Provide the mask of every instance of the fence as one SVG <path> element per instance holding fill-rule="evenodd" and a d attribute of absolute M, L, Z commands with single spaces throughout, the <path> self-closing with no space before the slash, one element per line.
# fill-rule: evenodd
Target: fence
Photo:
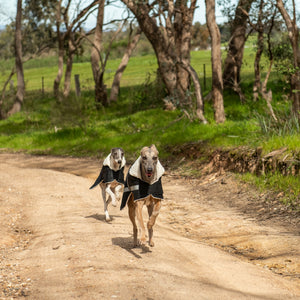
<path fill-rule="evenodd" d="M 50 67 L 48 71 L 46 68 L 37 69 L 36 68 L 34 72 L 32 69 L 26 70 L 25 68 L 24 72 L 26 91 L 39 91 L 44 94 L 44 93 L 53 91 L 53 86 L 56 73 L 52 71 L 52 67 Z M 84 67 L 81 71 L 77 69 L 78 72 L 71 78 L 71 90 L 75 92 L 78 95 L 80 95 L 82 90 L 94 90 L 94 81 L 90 70 L 87 72 Z M 149 73 L 144 73 L 144 77 L 140 75 L 141 73 L 132 72 L 126 69 L 126 73 L 122 78 L 121 82 L 121 86 L 130 86 L 142 84 L 146 81 L 147 77 L 149 80 Z M 203 64 L 202 72 L 198 73 L 202 87 L 203 92 L 207 90 L 207 77 L 206 64 Z M 110 87 L 112 83 L 115 72 L 116 71 L 108 69 L 106 70 L 104 80 L 108 87 Z M 16 76 L 15 74 L 10 83 L 10 90 L 13 90 L 16 86 Z M 2 82 L 0 79 L 0 87 L 3 87 L 4 81 L 4 76 L 2 76 Z M 62 78 L 60 88 L 63 89 L 64 78 Z M 153 74 L 157 74 L 154 71 Z"/>

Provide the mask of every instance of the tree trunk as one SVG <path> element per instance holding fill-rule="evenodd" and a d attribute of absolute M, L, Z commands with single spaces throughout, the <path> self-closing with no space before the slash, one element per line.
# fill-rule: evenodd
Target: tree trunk
<path fill-rule="evenodd" d="M 264 42 L 263 31 L 259 31 L 258 33 L 257 44 L 257 49 L 254 64 L 254 71 L 255 79 L 253 87 L 253 100 L 256 101 L 257 101 L 259 93 L 261 89 L 261 85 L 260 66 L 260 61 L 263 51 L 263 44 Z"/>
<path fill-rule="evenodd" d="M 93 74 L 95 85 L 95 100 L 96 106 L 98 109 L 101 102 L 105 107 L 108 103 L 106 88 L 103 83 L 103 75 L 104 70 L 100 71 L 99 62 L 103 65 L 101 54 L 102 32 L 104 12 L 105 1 L 100 0 L 99 3 L 98 9 L 97 22 L 95 31 L 94 40 L 93 46 L 91 52 L 91 62 Z"/>
<path fill-rule="evenodd" d="M 235 14 L 235 18 L 232 25 L 231 36 L 228 47 L 228 53 L 226 58 L 225 63 L 223 74 L 223 81 L 225 87 L 234 88 L 234 85 L 239 84 L 240 80 L 240 72 L 242 64 L 244 49 L 246 38 L 247 21 L 248 17 L 244 12 L 244 11 L 248 13 L 254 0 L 239 0 L 236 10 Z"/>
<path fill-rule="evenodd" d="M 257 24 L 255 28 L 258 32 L 257 41 L 257 48 L 254 65 L 254 71 L 255 79 L 253 87 L 253 97 L 254 101 L 257 101 L 259 93 L 261 89 L 261 81 L 260 66 L 260 62 L 263 51 L 264 45 L 264 26 L 262 22 L 262 17 L 263 19 L 262 13 L 264 2 L 264 0 L 261 0 L 260 2 L 258 19 Z"/>
<path fill-rule="evenodd" d="M 196 2 L 192 0 L 190 9 L 187 5 L 187 0 L 182 1 L 176 1 L 175 4 L 174 32 L 175 40 L 175 45 L 176 55 L 179 61 L 186 65 L 190 65 L 190 48 L 192 28 L 192 24 L 195 7 Z M 191 105 L 191 99 L 186 95 L 186 91 L 190 89 L 190 76 L 188 72 L 183 68 L 181 64 L 176 64 L 177 68 L 176 69 L 178 86 L 181 87 L 178 89 L 183 91 L 182 95 L 184 104 Z"/>
<path fill-rule="evenodd" d="M 197 73 L 192 67 L 193 66 L 189 65 L 182 64 L 182 67 L 188 72 L 192 79 L 194 84 L 196 97 L 196 114 L 199 120 L 203 122 L 203 124 L 207 124 L 208 123 L 204 115 L 204 103 L 203 99 L 202 94 L 200 83 Z"/>
<path fill-rule="evenodd" d="M 293 51 L 293 64 L 295 71 L 291 76 L 291 86 L 293 102 L 292 105 L 292 112 L 298 119 L 300 122 L 300 73 L 299 69 L 300 65 L 300 51 L 298 39 L 299 35 L 299 30 L 297 26 L 296 19 L 296 12 L 295 3 L 293 0 L 293 10 L 294 16 L 293 21 L 291 18 L 285 8 L 282 0 L 277 0 L 277 6 L 286 24 L 289 36 Z"/>
<path fill-rule="evenodd" d="M 54 81 L 53 92 L 54 90 L 54 95 L 58 100 L 59 94 L 59 87 L 63 74 L 63 70 L 64 50 L 64 35 L 60 33 L 61 13 L 61 1 L 63 0 L 61 0 L 57 3 L 56 22 L 57 37 L 58 43 L 58 72 L 56 77 Z"/>
<path fill-rule="evenodd" d="M 110 94 L 110 102 L 115 101 L 117 101 L 118 96 L 119 92 L 121 78 L 125 69 L 126 69 L 128 63 L 131 55 L 137 44 L 140 38 L 141 34 L 141 30 L 139 28 L 136 33 L 132 39 L 128 44 L 120 64 L 115 74 Z"/>
<path fill-rule="evenodd" d="M 65 78 L 64 81 L 64 91 L 63 93 L 64 97 L 68 97 L 70 92 L 71 78 L 72 71 L 73 59 L 75 51 L 75 47 L 74 47 L 72 38 L 70 37 L 68 41 L 68 56 L 66 64 Z"/>
<path fill-rule="evenodd" d="M 181 65 L 190 65 L 190 51 L 191 29 L 194 12 L 196 5 L 196 0 L 189 1 L 185 0 L 178 0 L 175 2 L 170 0 L 166 1 L 159 1 L 158 4 L 161 9 L 159 12 L 159 17 L 154 17 L 151 13 L 152 6 L 146 5 L 144 1 L 140 1 L 122 0 L 136 17 L 142 31 L 151 43 L 157 58 L 159 68 L 159 72 L 168 92 L 170 99 L 175 106 L 183 106 L 187 105 L 191 106 L 191 99 L 187 97 L 189 86 L 189 73 Z M 162 16 L 162 10 L 164 10 L 164 21 L 160 20 Z M 157 23 L 159 19 L 159 25 Z"/>
<path fill-rule="evenodd" d="M 221 46 L 221 38 L 220 33 L 215 17 L 215 0 L 206 0 L 206 19 L 211 38 L 211 50 L 212 72 L 212 96 L 214 107 L 214 111 L 215 121 L 218 123 L 222 123 L 226 120 L 225 115 L 223 99 L 223 88 L 222 69 Z"/>
<path fill-rule="evenodd" d="M 17 3 L 16 25 L 15 40 L 15 62 L 17 77 L 17 92 L 16 97 L 14 103 L 12 107 L 8 113 L 8 115 L 11 115 L 22 110 L 21 109 L 23 103 L 25 91 L 25 86 L 23 69 L 22 56 L 22 33 L 21 29 L 22 13 L 22 0 L 18 0 Z"/>
<path fill-rule="evenodd" d="M 53 87 L 54 93 L 54 95 L 58 100 L 59 96 L 59 88 L 61 80 L 63 75 L 63 71 L 64 49 L 62 48 L 63 49 L 59 49 L 58 56 L 58 72 L 56 77 L 54 81 L 54 85 Z"/>

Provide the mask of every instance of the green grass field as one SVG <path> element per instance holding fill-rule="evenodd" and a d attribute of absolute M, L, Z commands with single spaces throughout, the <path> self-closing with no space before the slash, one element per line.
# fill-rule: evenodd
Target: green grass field
<path fill-rule="evenodd" d="M 26 62 L 24 65 L 24 73 L 26 88 L 27 91 L 42 90 L 42 78 L 44 78 L 44 87 L 45 91 L 52 91 L 53 87 L 53 83 L 57 73 L 57 57 L 48 57 L 46 58 L 40 58 Z M 157 68 L 157 62 L 154 55 L 147 55 L 145 56 L 140 56 L 132 57 L 122 77 L 121 86 L 125 87 L 142 84 L 147 80 L 149 75 L 154 80 Z M 201 79 L 203 85 L 204 67 L 205 66 L 207 89 L 211 86 L 211 71 L 210 50 L 202 51 L 192 52 L 191 57 L 191 62 Z M 83 63 L 74 63 L 73 66 L 72 74 L 79 74 L 82 89 L 91 90 L 94 84 L 93 82 L 92 73 L 90 62 L 85 62 Z M 108 61 L 105 74 L 105 82 L 109 88 L 112 83 L 114 74 L 121 60 L 122 59 L 117 59 Z M 252 76 L 253 68 L 254 53 L 254 49 L 245 49 L 245 61 L 250 62 L 244 64 L 242 72 L 245 77 Z M 0 77 L 0 86 L 3 86 L 4 81 L 7 79 L 14 62 L 12 59 L 11 61 L 2 63 Z M 72 77 L 72 87 L 74 90 L 74 80 Z M 16 75 L 12 79 L 16 83 Z"/>
<path fill-rule="evenodd" d="M 142 146 L 154 143 L 158 148 L 162 159 L 169 158 L 171 148 L 185 143 L 201 141 L 209 148 L 226 148 L 242 146 L 263 148 L 263 154 L 286 146 L 290 155 L 300 153 L 300 138 L 299 125 L 290 118 L 290 100 L 283 97 L 284 83 L 274 71 L 269 82 L 273 92 L 273 107 L 281 121 L 280 126 L 272 123 L 266 104 L 262 99 L 254 104 L 251 98 L 252 91 L 254 50 L 248 47 L 245 51 L 242 73 L 242 84 L 247 100 L 243 106 L 235 94 L 225 92 L 224 97 L 225 110 L 227 119 L 225 123 L 217 125 L 214 121 L 212 103 L 205 103 L 205 114 L 210 123 L 207 125 L 200 124 L 196 119 L 189 120 L 180 109 L 172 112 L 162 110 L 162 91 L 155 83 L 157 63 L 154 55 L 132 57 L 122 77 L 120 100 L 107 108 L 101 108 L 98 112 L 94 107 L 93 81 L 90 62 L 74 63 L 73 74 L 80 74 L 82 96 L 79 100 L 71 96 L 62 103 L 58 104 L 52 95 L 53 82 L 57 71 L 55 56 L 27 62 L 24 67 L 26 86 L 26 96 L 22 112 L 0 122 L 0 144 L 2 148 L 38 154 L 104 157 L 111 148 L 121 145 L 126 151 L 128 160 L 134 160 Z M 192 52 L 192 64 L 198 73 L 203 88 L 204 86 L 203 67 L 205 63 L 206 75 L 206 88 L 204 95 L 210 90 L 211 81 L 210 51 Z M 288 176 L 280 180 L 280 176 L 275 174 L 263 178 L 264 185 L 271 189 L 279 187 L 278 181 L 287 182 L 292 186 L 293 194 L 290 201 L 299 200 L 300 188 L 298 182 Z M 109 88 L 120 60 L 116 59 L 108 62 L 105 75 L 105 82 Z M 0 81 L 1 88 L 9 73 L 11 61 L 1 66 Z M 7 91 L 7 99 L 13 99 L 13 92 Z M 282 188 L 289 198 L 289 193 L 285 183 Z M 254 180 L 249 177 L 247 180 L 257 184 L 261 179 Z M 41 94 L 43 76 L 45 95 Z"/>

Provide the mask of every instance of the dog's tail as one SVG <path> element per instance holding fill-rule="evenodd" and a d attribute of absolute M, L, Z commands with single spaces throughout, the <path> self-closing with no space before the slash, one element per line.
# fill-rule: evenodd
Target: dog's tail
<path fill-rule="evenodd" d="M 98 177 L 94 183 L 89 189 L 92 189 L 98 185 L 102 180 L 102 174 L 100 173 Z"/>

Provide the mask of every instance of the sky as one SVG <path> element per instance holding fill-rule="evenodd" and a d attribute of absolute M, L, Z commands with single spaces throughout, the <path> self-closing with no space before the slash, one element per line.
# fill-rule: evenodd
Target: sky
<path fill-rule="evenodd" d="M 11 22 L 11 20 L 15 18 L 16 10 L 16 6 L 17 0 L 0 0 L 0 25 L 5 25 Z M 205 5 L 204 0 L 198 0 L 198 7 L 195 12 L 193 23 L 198 22 L 202 24 L 206 23 L 205 18 Z M 105 10 L 105 18 L 106 18 L 105 22 L 107 22 L 111 19 L 116 17 L 122 19 L 122 13 L 123 9 L 111 6 Z M 225 20 L 222 15 L 218 6 L 216 6 L 216 17 L 218 23 L 223 23 Z M 90 17 L 86 25 L 88 27 L 94 27 L 96 20 L 96 15 Z"/>

